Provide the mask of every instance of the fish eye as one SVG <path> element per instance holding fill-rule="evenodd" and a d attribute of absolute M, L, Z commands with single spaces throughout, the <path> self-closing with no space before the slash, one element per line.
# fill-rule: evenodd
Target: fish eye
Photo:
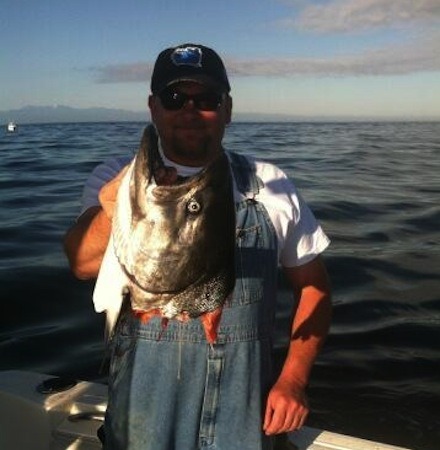
<path fill-rule="evenodd" d="M 201 204 L 194 199 L 190 199 L 187 205 L 187 211 L 191 214 L 196 214 L 200 212 L 201 208 Z"/>

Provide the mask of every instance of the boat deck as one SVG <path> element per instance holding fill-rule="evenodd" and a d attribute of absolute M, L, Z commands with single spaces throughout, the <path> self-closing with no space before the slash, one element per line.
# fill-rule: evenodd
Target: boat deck
<path fill-rule="evenodd" d="M 2 371 L 0 375 L 0 449 L 17 450 L 90 450 L 101 449 L 101 444 L 97 436 L 98 429 L 101 427 L 107 403 L 107 386 L 97 383 L 64 381 L 44 374 L 18 371 Z M 300 450 L 409 450 L 398 447 L 304 426 L 301 430 L 289 434 L 290 448 Z"/>

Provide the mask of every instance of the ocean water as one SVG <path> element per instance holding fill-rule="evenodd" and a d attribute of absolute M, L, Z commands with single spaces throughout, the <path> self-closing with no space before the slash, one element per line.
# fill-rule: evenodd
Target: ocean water
<path fill-rule="evenodd" d="M 440 123 L 237 123 L 228 127 L 225 144 L 228 148 L 266 158 L 283 168 L 295 182 L 332 240 L 332 244 L 324 256 L 333 284 L 334 315 L 330 335 L 313 371 L 309 391 L 312 411 L 308 425 L 420 450 L 439 450 L 440 443 Z M 95 380 L 105 380 L 105 372 L 100 371 L 103 354 L 103 317 L 94 313 L 91 301 L 93 283 L 77 281 L 70 273 L 62 249 L 62 236 L 77 216 L 83 183 L 94 166 L 108 157 L 136 151 L 144 124 L 140 123 L 21 125 L 16 133 L 0 132 L 0 370 L 15 369 L 28 370 Z M 288 288 L 281 282 L 275 355 L 280 362 L 284 351 L 292 301 Z"/>

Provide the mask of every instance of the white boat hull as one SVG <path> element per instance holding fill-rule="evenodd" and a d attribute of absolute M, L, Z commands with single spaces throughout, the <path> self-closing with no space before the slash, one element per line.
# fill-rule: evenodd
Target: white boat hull
<path fill-rule="evenodd" d="M 15 132 L 16 130 L 16 124 L 12 122 L 9 122 L 7 126 L 7 131 L 10 132 Z"/>
<path fill-rule="evenodd" d="M 97 432 L 101 426 L 107 403 L 107 387 L 102 384 L 81 381 L 59 392 L 49 393 L 38 392 L 50 384 L 44 382 L 54 378 L 49 375 L 19 371 L 1 371 L 0 376 L 0 449 L 5 450 L 93 450 L 102 448 Z M 405 450 L 403 448 L 307 427 L 303 428 L 297 432 L 289 434 L 290 441 L 300 450 Z M 59 380 L 55 379 L 56 385 Z"/>

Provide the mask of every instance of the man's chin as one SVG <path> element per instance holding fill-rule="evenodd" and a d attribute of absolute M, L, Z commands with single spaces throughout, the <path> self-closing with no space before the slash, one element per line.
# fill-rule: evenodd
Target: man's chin
<path fill-rule="evenodd" d="M 185 139 L 180 139 L 175 143 L 174 150 L 175 155 L 179 157 L 182 165 L 185 165 L 185 161 L 187 161 L 187 164 L 204 165 L 207 160 L 209 156 L 209 147 L 205 139 L 197 139 L 189 137 Z"/>

